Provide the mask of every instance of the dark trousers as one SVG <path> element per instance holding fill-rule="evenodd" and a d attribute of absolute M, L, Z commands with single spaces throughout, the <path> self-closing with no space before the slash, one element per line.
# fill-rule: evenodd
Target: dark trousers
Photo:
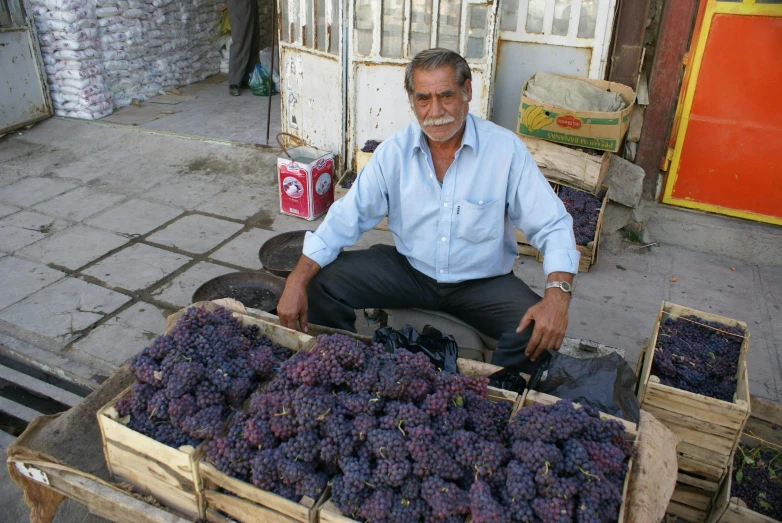
<path fill-rule="evenodd" d="M 227 0 L 228 13 L 231 30 L 232 41 L 229 59 L 229 85 L 235 85 L 240 86 L 249 82 L 249 76 L 260 59 L 260 35 L 258 6 L 256 0 Z"/>
<path fill-rule="evenodd" d="M 370 249 L 342 252 L 336 260 L 319 271 L 308 287 L 308 322 L 355 332 L 355 309 L 374 308 L 417 308 L 440 311 L 453 315 L 493 339 L 499 339 L 502 333 L 515 334 L 516 328 L 528 308 L 541 300 L 526 284 L 512 274 L 458 283 L 439 283 L 414 269 L 395 247 L 387 245 L 374 245 Z M 516 344 L 526 346 L 532 331 L 531 326 L 514 339 Z"/>

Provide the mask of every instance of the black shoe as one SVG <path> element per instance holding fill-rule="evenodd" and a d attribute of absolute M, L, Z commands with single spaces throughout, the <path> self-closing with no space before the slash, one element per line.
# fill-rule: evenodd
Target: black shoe
<path fill-rule="evenodd" d="M 239 86 L 235 85 L 229 85 L 229 94 L 232 96 L 240 96 Z"/>

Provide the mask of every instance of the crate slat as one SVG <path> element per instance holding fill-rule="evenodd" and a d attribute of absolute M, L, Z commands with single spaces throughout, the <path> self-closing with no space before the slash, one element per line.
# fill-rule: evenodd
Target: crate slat
<path fill-rule="evenodd" d="M 689 523 L 703 523 L 706 519 L 706 514 L 705 512 L 683 504 L 671 500 L 666 510 L 667 513 L 675 516 Z"/>
<path fill-rule="evenodd" d="M 288 517 L 272 510 L 244 500 L 240 498 L 210 490 L 205 490 L 204 495 L 205 499 L 209 507 L 213 507 L 218 510 L 228 515 L 230 519 L 243 523 L 267 522 L 272 523 L 297 523 L 299 520 Z"/>

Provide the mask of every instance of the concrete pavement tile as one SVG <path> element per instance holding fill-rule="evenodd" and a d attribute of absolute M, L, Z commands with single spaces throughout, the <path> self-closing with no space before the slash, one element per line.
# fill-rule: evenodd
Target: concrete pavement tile
<path fill-rule="evenodd" d="M 76 183 L 51 177 L 30 177 L 17 182 L 0 190 L 0 200 L 18 206 L 27 207 L 51 198 L 76 187 Z"/>
<path fill-rule="evenodd" d="M 131 299 L 130 297 L 75 278 L 67 278 L 47 287 L 1 312 L 0 318 L 32 332 L 58 340 L 67 342 L 75 338 L 81 331 L 109 314 Z"/>
<path fill-rule="evenodd" d="M 612 303 L 622 306 L 636 308 L 654 313 L 658 311 L 665 296 L 665 292 L 669 279 L 666 275 L 642 272 L 633 270 L 620 270 L 610 265 L 602 265 L 598 263 L 587 273 L 580 274 L 575 278 L 574 295 L 587 300 L 604 303 Z"/>
<path fill-rule="evenodd" d="M 321 217 L 316 220 L 310 221 L 300 218 L 282 214 L 279 211 L 279 204 L 267 207 L 271 218 L 271 223 L 269 228 L 279 233 L 300 230 L 307 230 L 312 231 L 316 230 L 324 218 Z"/>
<path fill-rule="evenodd" d="M 656 315 L 646 311 L 616 305 L 609 303 L 596 303 L 576 296 L 571 299 L 567 336 L 585 339 L 625 349 L 627 362 L 634 366 L 642 349 L 646 344 L 650 336 L 656 320 Z"/>
<path fill-rule="evenodd" d="M 761 289 L 767 298 L 774 299 L 773 303 L 782 308 L 782 268 L 759 266 L 759 272 Z"/>
<path fill-rule="evenodd" d="M 263 268 L 258 255 L 261 247 L 267 240 L 278 233 L 262 229 L 253 229 L 242 234 L 221 248 L 210 256 L 213 259 L 236 265 L 250 269 L 260 269 Z"/>
<path fill-rule="evenodd" d="M 695 277 L 684 276 L 677 277 L 677 281 L 670 284 L 670 301 L 679 305 L 702 311 L 743 321 L 747 323 L 751 331 L 757 329 L 762 321 L 762 314 L 760 308 L 760 297 L 754 293 L 754 286 L 744 287 L 725 282 L 719 283 L 711 282 Z"/>
<path fill-rule="evenodd" d="M 7 205 L 0 204 L 0 218 L 2 218 L 14 213 L 18 212 L 20 210 L 19 208 Z"/>
<path fill-rule="evenodd" d="M 0 220 L 0 251 L 11 252 L 44 239 L 49 238 L 58 232 L 70 226 L 70 222 L 33 212 L 23 211 Z"/>
<path fill-rule="evenodd" d="M 778 358 L 773 341 L 769 341 L 756 334 L 751 334 L 749 348 L 747 354 L 747 370 L 750 386 L 750 392 L 752 396 L 757 396 L 777 402 L 781 401 L 779 388 L 782 383 L 782 378 Z"/>
<path fill-rule="evenodd" d="M 49 238 L 27 247 L 19 251 L 19 255 L 37 260 L 47 264 L 53 263 L 73 270 L 77 269 L 115 249 L 128 242 L 127 238 L 102 230 L 82 225 L 76 225 Z"/>
<path fill-rule="evenodd" d="M 84 338 L 79 340 L 73 344 L 73 350 L 99 358 L 116 367 L 120 366 L 129 358 L 141 351 L 158 335 L 165 331 L 165 311 L 146 302 L 139 302 L 97 327 Z"/>
<path fill-rule="evenodd" d="M 178 178 L 170 179 L 154 187 L 144 193 L 143 197 L 156 200 L 167 204 L 184 208 L 190 210 L 194 209 L 206 201 L 211 197 L 222 191 L 222 187 L 215 182 L 214 179 L 204 180 L 191 176 L 182 176 Z"/>
<path fill-rule="evenodd" d="M 44 202 L 37 204 L 34 208 L 41 212 L 75 221 L 80 221 L 107 208 L 126 198 L 125 195 L 105 191 L 97 187 L 81 187 Z"/>
<path fill-rule="evenodd" d="M 9 256 L 0 260 L 0 288 L 2 292 L 0 296 L 0 310 L 34 293 L 65 276 L 65 274 L 41 264 Z"/>
<path fill-rule="evenodd" d="M 198 206 L 197 210 L 207 213 L 243 220 L 257 213 L 263 207 L 257 192 L 250 190 L 233 188 L 208 198 L 205 202 Z"/>
<path fill-rule="evenodd" d="M 592 269 L 599 267 L 608 268 L 614 268 L 618 270 L 628 270 L 654 274 L 669 275 L 672 269 L 672 254 L 675 250 L 666 246 L 656 247 L 652 247 L 651 252 L 641 252 L 628 246 L 619 253 L 613 253 L 601 248 L 599 252 L 597 264 Z"/>
<path fill-rule="evenodd" d="M 155 229 L 182 214 L 182 209 L 138 199 L 132 199 L 91 218 L 84 223 L 115 232 L 128 235 L 143 235 Z"/>
<path fill-rule="evenodd" d="M 205 253 L 227 239 L 232 235 L 243 228 L 241 224 L 200 215 L 190 215 L 179 219 L 161 230 L 148 237 L 147 241 L 173 247 L 187 252 L 198 253 Z"/>
<path fill-rule="evenodd" d="M 149 246 L 144 244 L 137 244 L 120 251 L 82 272 L 114 286 L 129 290 L 141 290 L 162 279 L 190 261 L 189 257 Z"/>
<path fill-rule="evenodd" d="M 680 280 L 686 277 L 695 277 L 708 283 L 715 288 L 728 289 L 734 289 L 740 292 L 754 292 L 753 265 L 739 260 L 704 253 L 687 251 L 682 249 L 676 249 L 673 254 L 673 264 L 672 275 Z"/>
<path fill-rule="evenodd" d="M 236 270 L 223 266 L 205 262 L 201 262 L 192 267 L 173 280 L 165 284 L 159 289 L 152 292 L 152 295 L 158 300 L 170 304 L 179 309 L 192 303 L 192 295 L 201 285 L 218 276 L 233 272 Z"/>

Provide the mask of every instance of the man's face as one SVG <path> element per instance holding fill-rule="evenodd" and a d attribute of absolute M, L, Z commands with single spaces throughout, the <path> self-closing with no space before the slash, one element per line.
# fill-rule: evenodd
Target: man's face
<path fill-rule="evenodd" d="M 438 142 L 445 142 L 454 137 L 462 127 L 469 109 L 469 103 L 471 99 L 471 80 L 466 80 L 464 90 L 456 83 L 454 67 L 446 66 L 431 70 L 425 70 L 415 69 L 413 76 L 413 93 L 410 98 L 412 107 L 422 129 L 429 139 Z"/>

